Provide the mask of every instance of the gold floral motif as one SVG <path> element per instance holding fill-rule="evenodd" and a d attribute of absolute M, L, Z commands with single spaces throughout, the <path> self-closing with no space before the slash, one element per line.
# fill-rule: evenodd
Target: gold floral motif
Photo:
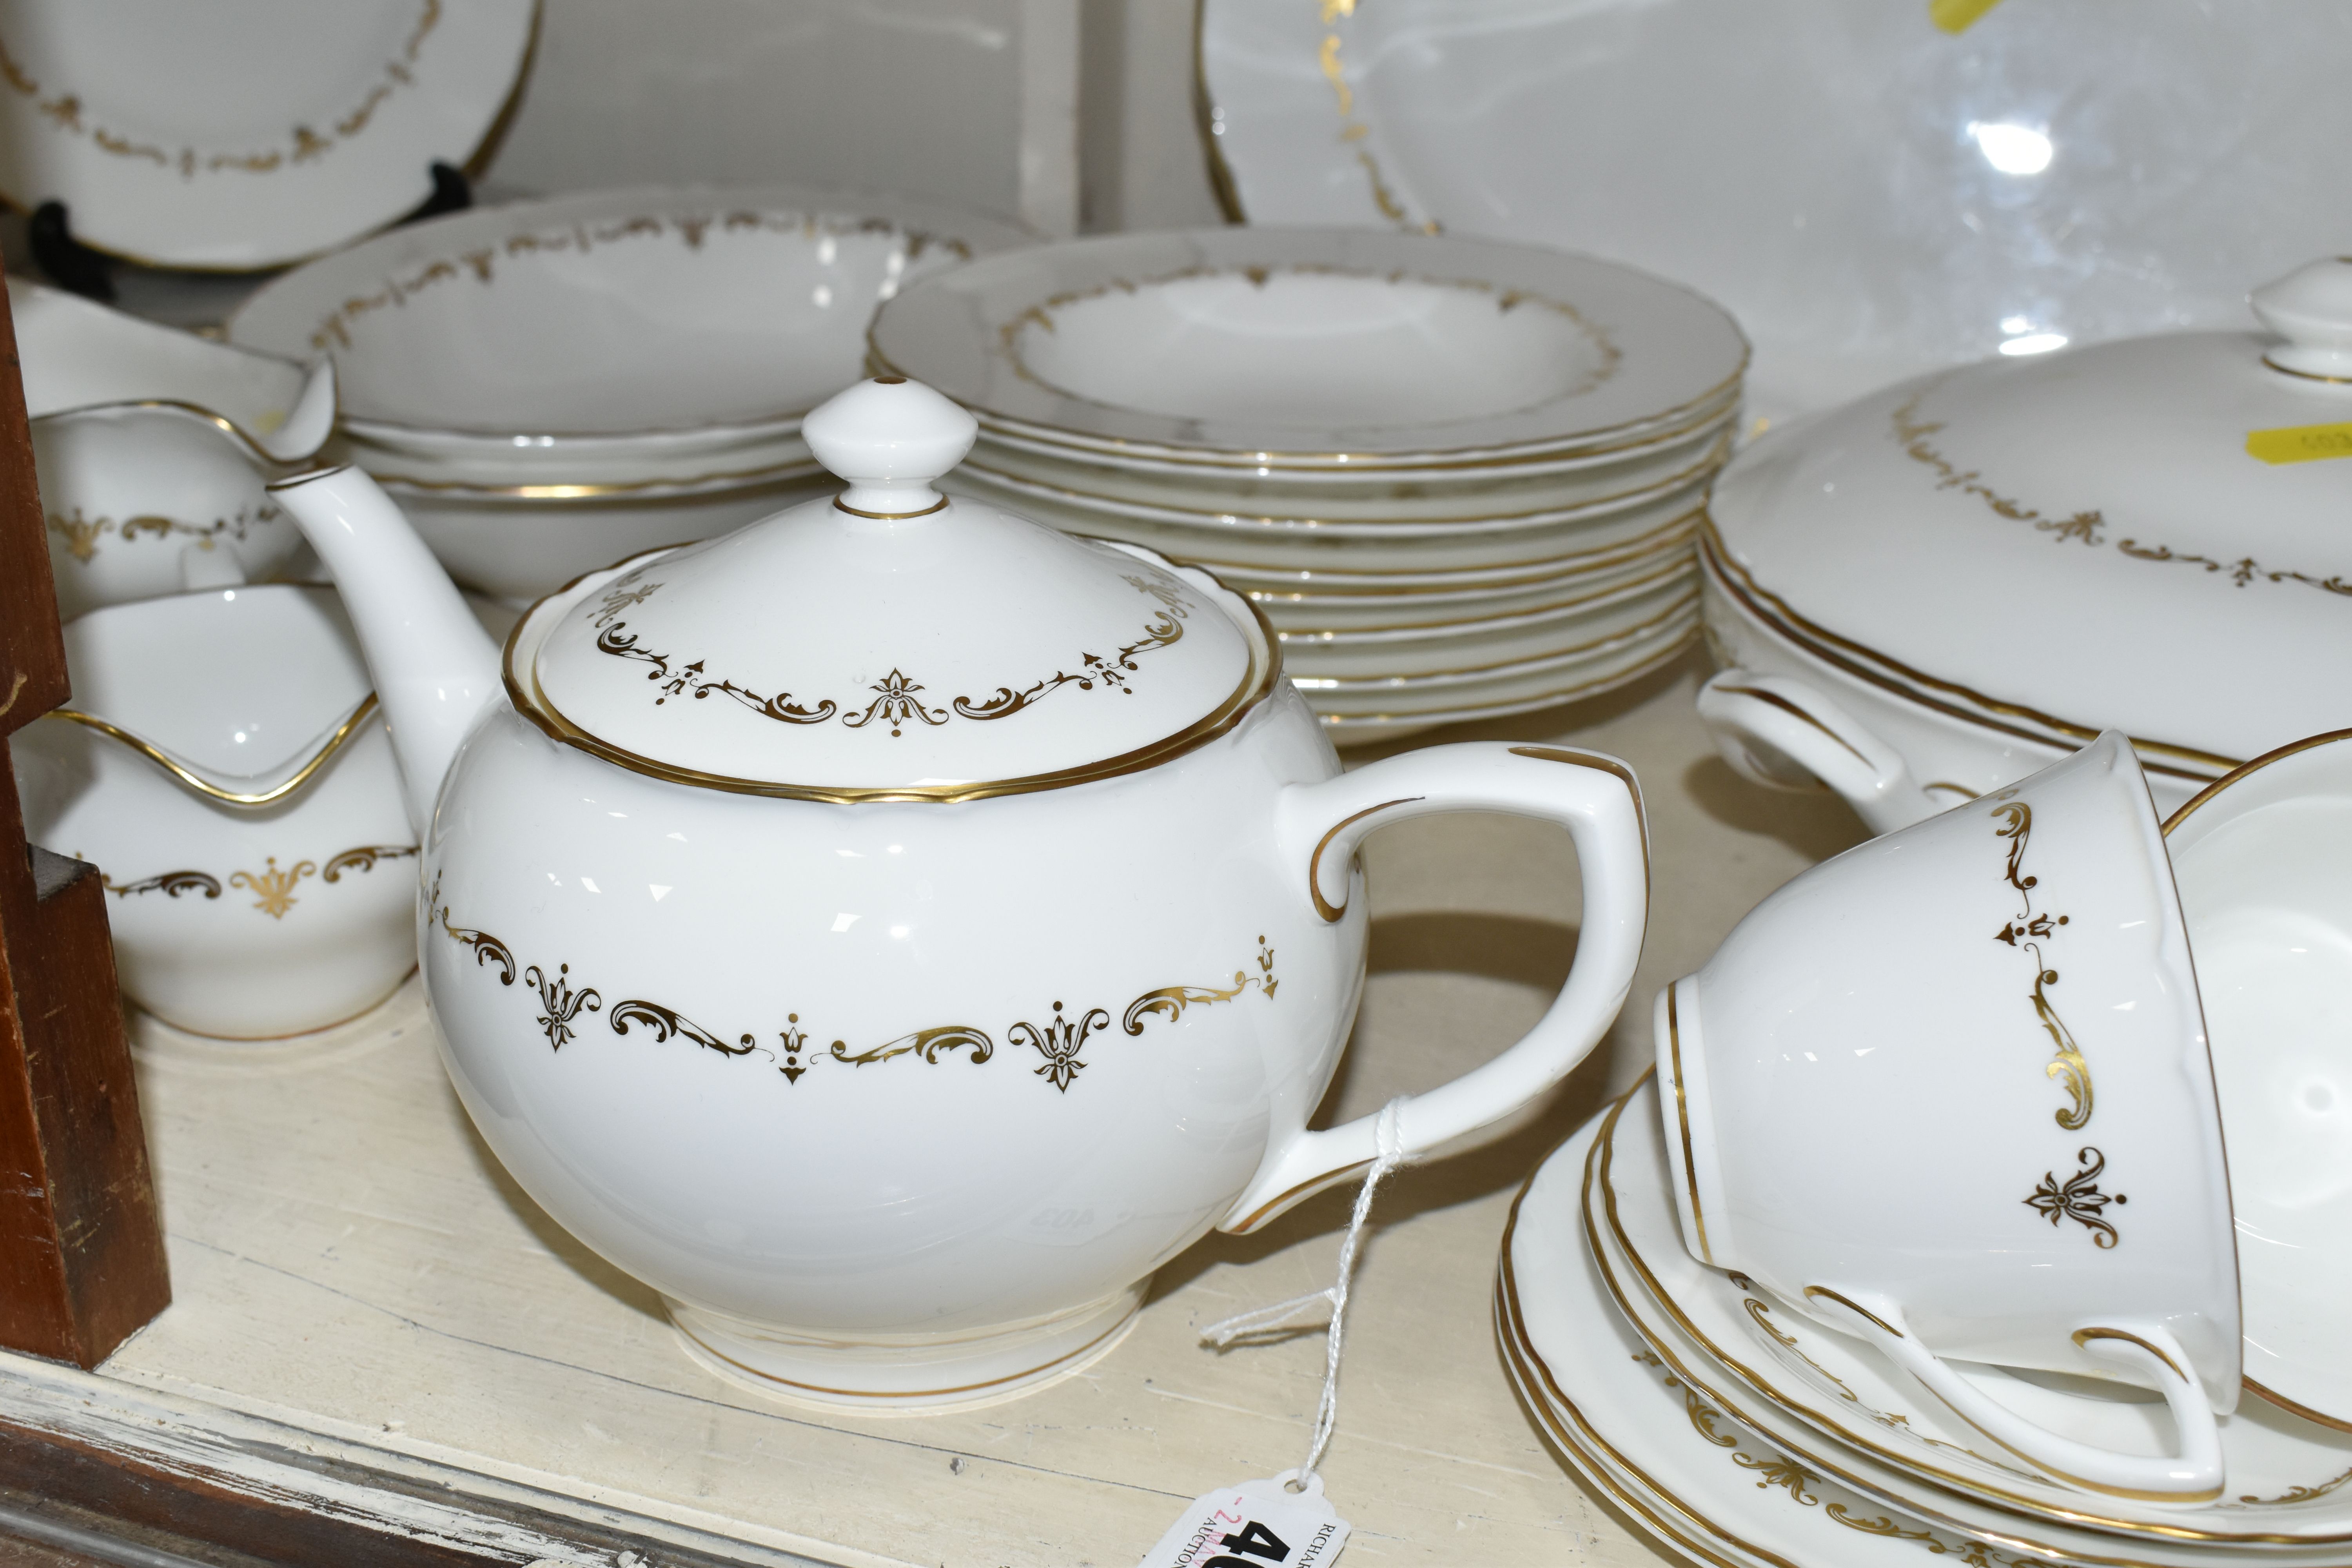
<path fill-rule="evenodd" d="M 568 981 L 568 964 L 560 964 L 556 975 L 548 975 L 536 964 L 524 972 L 524 979 L 540 991 L 541 1013 L 537 1020 L 552 1049 L 558 1049 L 574 1037 L 573 1020 L 581 1010 L 594 1012 L 601 1009 L 601 996 L 593 987 L 575 992 Z"/>
<path fill-rule="evenodd" d="M 86 518 L 79 507 L 67 513 L 47 513 L 47 529 L 64 542 L 68 552 L 77 561 L 87 564 L 97 556 L 100 539 L 111 532 L 129 543 L 143 531 L 163 539 L 173 534 L 186 535 L 209 546 L 222 537 L 244 542 L 251 528 L 275 520 L 281 515 L 277 506 L 266 503 L 257 510 L 241 508 L 235 515 L 201 525 L 154 514 L 141 514 L 119 521 L 109 517 Z"/>
<path fill-rule="evenodd" d="M 1280 982 L 1274 973 L 1274 952 L 1260 934 L 1257 962 L 1260 973 L 1254 977 L 1245 971 L 1235 971 L 1232 987 L 1181 986 L 1164 988 L 1144 994 L 1130 1003 L 1122 1015 L 1122 1027 L 1129 1036 L 1140 1036 L 1146 1016 L 1156 1015 L 1174 1023 L 1189 1006 L 1228 1002 L 1255 985 L 1271 1000 Z"/>
<path fill-rule="evenodd" d="M 1817 1483 L 1819 1479 L 1794 1462 L 1772 1454 L 1759 1459 L 1736 1450 L 1731 1457 L 1736 1464 L 1759 1473 L 1760 1479 L 1755 1484 L 1759 1489 L 1769 1489 L 1776 1486 L 1784 1489 L 1792 1500 L 1805 1506 L 1815 1506 L 1820 1500 L 1806 1489 L 1809 1484 Z"/>
<path fill-rule="evenodd" d="M 1992 796 L 1996 836 L 2009 842 L 2004 877 L 2021 900 L 2021 912 L 2005 922 L 1993 939 L 2032 954 L 2035 974 L 2032 996 L 2038 1020 L 2056 1047 L 2056 1057 L 2046 1068 L 2046 1076 L 2061 1082 L 2072 1104 L 2053 1113 L 2059 1127 L 2076 1131 L 2088 1123 L 2094 1110 L 2093 1086 L 2085 1059 L 2048 995 L 2048 988 L 2059 981 L 2058 970 L 2046 964 L 2040 943 L 2069 923 L 2070 916 L 2035 912 L 2032 895 L 2039 878 L 2021 874 L 2033 820 L 2030 805 L 2013 800 L 2014 790 L 2004 790 Z"/>
<path fill-rule="evenodd" d="M 2092 547 L 2106 542 L 2103 531 L 2109 525 L 2099 509 L 2081 510 L 2064 518 L 2053 518 L 1990 487 L 1979 470 L 1962 470 L 1936 447 L 1930 438 L 1946 428 L 1943 423 L 1919 420 L 1920 404 L 1943 383 L 1938 376 L 1889 413 L 1894 437 L 1908 457 L 1938 475 L 1935 488 L 1977 496 L 1997 515 L 2013 521 L 2029 522 L 2058 542 L 2072 540 Z M 2250 556 L 2228 563 L 2199 553 L 2178 552 L 2164 544 L 2147 545 L 2132 537 L 2116 542 L 2116 551 L 2136 560 L 2201 565 L 2209 574 L 2228 572 L 2233 585 L 2242 588 L 2258 580 L 2272 583 L 2295 582 L 2336 595 L 2352 596 L 2352 582 L 2338 573 L 2323 578 L 2295 570 L 2265 568 Z"/>
<path fill-rule="evenodd" d="M 1076 1020 L 1065 1019 L 1062 1002 L 1055 1001 L 1053 1021 L 1042 1027 L 1024 1021 L 1014 1024 L 1007 1034 L 1013 1043 L 1032 1046 L 1047 1058 L 1045 1064 L 1035 1069 L 1037 1076 L 1045 1077 L 1058 1091 L 1065 1092 L 1086 1064 L 1077 1059 L 1077 1053 L 1093 1029 L 1108 1025 L 1109 1016 L 1102 1007 L 1091 1008 Z"/>
<path fill-rule="evenodd" d="M 887 676 L 868 689 L 881 694 L 859 715 L 844 714 L 845 728 L 863 728 L 878 718 L 889 725 L 892 736 L 900 736 L 904 724 L 915 721 L 932 727 L 945 722 L 949 715 L 945 710 L 931 709 L 913 694 L 926 689 L 919 683 L 912 681 L 895 667 Z M 828 710 L 833 706 L 829 701 L 823 705 Z"/>
<path fill-rule="evenodd" d="M 280 869 L 274 857 L 268 857 L 266 869 L 258 873 L 241 870 L 233 873 L 229 879 L 230 886 L 243 886 L 259 895 L 254 907 L 280 921 L 296 902 L 291 889 L 304 877 L 315 874 L 317 868 L 314 862 L 305 859 L 288 868 Z"/>
<path fill-rule="evenodd" d="M 1363 143 L 1370 134 L 1370 126 L 1355 116 L 1355 93 L 1346 77 L 1342 58 L 1343 42 L 1335 24 L 1341 18 L 1353 16 L 1358 0 L 1323 0 L 1321 17 L 1326 32 L 1318 49 L 1318 67 L 1333 89 L 1341 123 L 1340 141 L 1355 145 L 1357 158 L 1366 173 L 1372 198 L 1381 214 L 1402 229 L 1433 236 L 1443 233 L 1443 226 L 1433 218 L 1414 226 L 1381 174 L 1378 163 Z"/>
<path fill-rule="evenodd" d="M 2074 1220 L 2092 1232 L 2095 1245 L 2103 1249 L 2115 1247 L 2119 1240 L 2115 1226 L 2102 1215 L 2108 1203 L 2121 1205 L 2128 1202 L 2124 1194 L 2104 1194 L 2095 1184 L 2105 1167 L 2104 1154 L 2093 1146 L 2078 1150 L 2077 1161 L 2084 1167 L 2063 1182 L 2048 1172 L 2032 1194 L 2021 1201 L 2048 1219 L 2054 1228 L 2063 1217 Z"/>
<path fill-rule="evenodd" d="M 109 127 L 85 123 L 79 96 L 68 91 L 41 101 L 39 85 L 0 43 L 0 80 L 20 96 L 34 100 L 33 107 L 65 133 L 88 135 L 94 145 L 111 155 L 146 160 L 191 180 L 200 172 L 266 173 L 320 158 L 340 140 L 349 140 L 363 132 L 378 106 L 401 87 L 412 85 L 422 45 L 442 18 L 441 0 L 423 0 L 418 19 L 399 56 L 384 63 L 381 77 L 355 108 L 332 123 L 332 137 L 299 123 L 291 128 L 288 147 L 257 152 L 201 153 L 193 146 L 183 146 L 175 156 L 156 144 L 133 141 Z"/>
<path fill-rule="evenodd" d="M 616 585 L 605 592 L 599 600 L 599 613 L 592 618 L 591 625 L 600 628 L 607 626 L 624 611 L 643 603 L 664 584 L 656 581 L 633 588 Z"/>
<path fill-rule="evenodd" d="M 1743 1297 L 1743 1305 L 1753 1321 L 1776 1343 L 1796 1355 L 1835 1387 L 1845 1401 L 1861 1406 L 1862 1402 L 1846 1383 L 1830 1372 L 1803 1351 L 1800 1342 L 1793 1336 L 1785 1333 L 1770 1320 L 1769 1304 L 1752 1296 Z M 1742 1283 L 1743 1290 L 1753 1288 L 1750 1284 Z M 1745 1280 L 1745 1276 L 1734 1276 L 1736 1279 Z"/>

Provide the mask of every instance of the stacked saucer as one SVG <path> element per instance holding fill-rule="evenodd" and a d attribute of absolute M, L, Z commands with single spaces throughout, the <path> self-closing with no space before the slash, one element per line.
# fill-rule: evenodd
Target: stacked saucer
<path fill-rule="evenodd" d="M 1864 1568 L 1921 1561 L 1922 1552 L 2000 1568 L 2043 1561 L 2169 1568 L 2200 1568 L 2250 1556 L 2299 1568 L 2352 1559 L 2352 1436 L 2250 1397 L 2221 1425 L 2230 1481 L 2221 1498 L 2189 1506 L 2070 1488 L 1993 1443 L 1860 1342 L 1820 1327 L 1740 1277 L 1694 1261 L 1681 1241 L 1655 1086 L 1647 1080 L 1552 1155 L 1519 1198 L 1506 1237 L 1497 1290 L 1496 1326 L 1506 1365 L 1539 1426 L 1586 1484 L 1667 1545 L 1713 1563 Z M 2097 1447 L 2162 1452 L 2172 1436 L 2163 1407 L 2126 1385 L 1971 1365 L 1964 1375 L 2004 1405 Z"/>
<path fill-rule="evenodd" d="M 1255 602 L 1283 640 L 1286 671 L 1338 738 L 1370 737 L 1542 707 L 1618 685 L 1673 657 L 1696 627 L 1694 541 L 1706 487 L 1729 451 L 1748 349 L 1731 320 L 1706 300 L 1649 276 L 1587 258 L 1507 245 L 1334 230 L 1230 229 L 1105 237 L 998 255 L 911 285 L 882 308 L 870 334 L 876 368 L 935 384 L 980 416 L 981 437 L 950 486 L 1078 532 L 1128 541 L 1208 568 Z"/>

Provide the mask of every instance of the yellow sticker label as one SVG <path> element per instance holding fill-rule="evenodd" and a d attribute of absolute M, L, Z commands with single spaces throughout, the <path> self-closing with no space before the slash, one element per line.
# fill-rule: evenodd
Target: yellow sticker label
<path fill-rule="evenodd" d="M 2248 433 L 2244 448 L 2250 455 L 2268 464 L 2279 465 L 2352 457 L 2352 422 L 2263 429 Z"/>
<path fill-rule="evenodd" d="M 1929 15 L 1931 23 L 1939 29 L 1956 36 L 1963 33 L 1999 4 L 2000 0 L 1929 0 Z"/>

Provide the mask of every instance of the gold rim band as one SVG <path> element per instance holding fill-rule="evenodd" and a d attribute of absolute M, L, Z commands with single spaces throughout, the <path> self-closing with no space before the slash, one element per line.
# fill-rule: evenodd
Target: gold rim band
<path fill-rule="evenodd" d="M 1934 1490 L 2026 1520 L 2053 1522 L 2126 1536 L 2155 1536 L 2175 1541 L 2324 1547 L 2352 1542 L 2352 1530 L 2320 1536 L 2257 1531 L 2218 1531 L 2122 1519 L 2031 1499 L 1990 1482 L 1965 1479 L 1921 1460 L 1895 1453 L 1839 1424 L 1834 1418 L 1776 1390 L 1738 1357 L 1708 1338 L 1667 1294 L 1624 1230 L 1610 1182 L 1611 1142 L 1617 1119 L 1643 1081 L 1638 1079 L 1633 1089 L 1612 1105 L 1596 1145 L 1597 1163 L 1588 1169 L 1588 1185 L 1597 1191 L 1610 1233 L 1653 1302 L 1698 1349 L 1783 1413 L 1818 1432 L 1832 1433 L 1874 1461 L 1923 1479 Z M 1623 1289 L 1603 1261 L 1603 1274 L 1624 1315 L 1666 1364 L 1694 1390 L 1749 1427 L 1761 1429 L 1710 1380 L 1693 1369 L 1673 1348 L 1650 1335 L 1624 1300 Z M 1771 1445 L 1864 1495 L 1885 1498 L 1884 1492 L 1821 1454 L 1772 1435 Z M 2138 1559 L 2098 1557 L 2006 1536 L 2002 1540 L 2053 1559 L 2101 1563 L 2105 1568 L 2160 1568 Z M 1968 1533 L 1983 1534 L 1915 1500 L 1890 1505 Z"/>
<path fill-rule="evenodd" d="M 908 512 L 880 512 L 866 510 L 849 506 L 843 499 L 836 497 L 834 501 L 834 507 L 840 511 L 866 519 L 882 521 L 895 521 L 917 518 L 939 512 L 950 507 L 950 498 L 942 496 L 936 503 L 919 510 Z"/>
<path fill-rule="evenodd" d="M 1762 588 L 1731 559 L 1710 517 L 1701 520 L 1701 565 L 1727 595 L 1775 634 L 1837 668 L 1913 702 L 1963 721 L 2045 745 L 2078 748 L 2094 741 L 2103 731 L 1932 677 L 1805 619 L 1768 590 Z M 2171 743 L 2131 737 L 2131 743 L 2148 771 L 2202 782 L 2241 765 L 2237 759 Z M 2044 734 L 1957 705 L 1970 702 L 1989 711 L 2044 727 Z M 2151 759 L 2171 758 L 2206 772 Z M 1904 684 L 1916 681 L 1927 692 Z M 1955 701 L 1928 694 L 1943 692 Z"/>
<path fill-rule="evenodd" d="M 1258 636 L 1240 684 L 1216 709 L 1180 731 L 1126 753 L 1074 768 L 1013 779 L 944 785 L 883 787 L 798 785 L 711 773 L 645 757 L 614 746 L 574 724 L 519 676 L 515 658 L 522 633 L 551 601 L 566 595 L 589 578 L 656 560 L 678 545 L 633 554 L 614 565 L 583 574 L 533 605 L 510 628 L 501 655 L 502 681 L 514 711 L 552 739 L 625 769 L 668 783 L 737 794 L 843 804 L 884 803 L 949 804 L 1078 785 L 1142 771 L 1193 751 L 1234 729 L 1279 689 L 1282 679 L 1282 646 L 1262 612 L 1244 596 L 1234 595 L 1251 612 Z"/>
<path fill-rule="evenodd" d="M 1871 765 L 1868 758 L 1825 724 L 1795 703 L 1774 692 L 1747 686 L 1723 686 L 1716 689 L 1727 693 L 1748 697 L 1784 711 L 1827 737 L 1866 766 Z M 1922 787 L 1928 788 L 1959 786 L 1929 784 Z"/>
<path fill-rule="evenodd" d="M 630 481 L 586 481 L 575 483 L 488 485 L 456 480 L 436 480 L 388 471 L 367 469 L 372 478 L 389 488 L 435 494 L 528 500 L 584 500 L 610 496 L 687 497 L 735 489 L 760 489 L 800 479 L 820 479 L 825 471 L 811 458 L 769 468 L 707 473 L 681 478 Z"/>
<path fill-rule="evenodd" d="M 100 717 L 63 706 L 43 716 L 79 724 L 129 747 L 188 787 L 215 801 L 238 807 L 261 807 L 287 798 L 302 788 L 373 714 L 379 702 L 375 692 L 370 691 L 319 749 L 292 775 L 269 790 L 247 794 L 228 790 L 202 777 L 147 741 Z"/>

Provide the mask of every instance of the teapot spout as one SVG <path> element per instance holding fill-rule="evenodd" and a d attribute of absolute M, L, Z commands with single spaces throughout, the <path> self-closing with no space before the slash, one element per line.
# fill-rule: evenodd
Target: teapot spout
<path fill-rule="evenodd" d="M 355 467 L 345 466 L 297 476 L 268 486 L 278 503 L 286 508 L 331 574 L 354 626 L 389 728 L 412 823 L 424 843 L 440 787 L 460 743 L 501 689 L 499 652 L 441 566 L 393 500 L 374 480 Z"/>

